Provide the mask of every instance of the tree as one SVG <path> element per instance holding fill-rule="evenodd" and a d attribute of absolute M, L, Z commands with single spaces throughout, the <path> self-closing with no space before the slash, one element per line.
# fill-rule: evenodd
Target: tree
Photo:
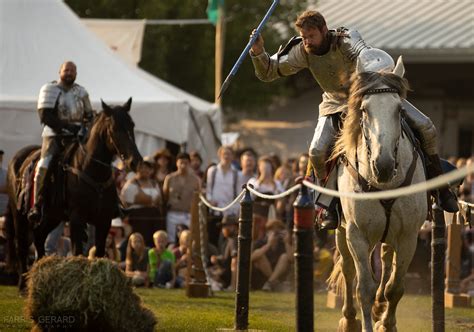
<path fill-rule="evenodd" d="M 214 100 L 214 40 L 215 29 L 213 25 L 186 25 L 182 26 L 156 25 L 148 25 L 146 28 L 140 67 L 176 86 L 207 100 Z M 136 0 L 96 0 L 92 1 L 66 0 L 67 4 L 81 17 L 94 18 L 151 19 L 169 19 L 206 18 L 207 0 L 176 0 L 158 1 Z M 272 1 L 236 0 L 225 0 L 226 22 L 226 34 L 223 75 L 226 76 L 248 41 L 250 33 L 259 23 Z M 240 109 L 253 109 L 263 104 L 268 104 L 274 96 L 287 96 L 293 94 L 292 80 L 279 80 L 266 85 L 256 79 L 251 61 L 247 57 L 223 99 L 225 108 Z M 281 2 L 263 31 L 266 49 L 270 52 L 274 51 L 294 33 L 292 26 L 297 13 L 303 10 L 302 4 L 295 0 L 287 0 Z"/>

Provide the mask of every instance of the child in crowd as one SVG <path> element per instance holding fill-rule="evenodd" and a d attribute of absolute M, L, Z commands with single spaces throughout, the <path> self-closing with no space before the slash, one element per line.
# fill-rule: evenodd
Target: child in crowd
<path fill-rule="evenodd" d="M 135 232 L 131 234 L 128 242 L 126 254 L 126 268 L 125 272 L 127 277 L 131 278 L 132 284 L 137 287 L 145 286 L 146 288 L 149 284 L 149 280 L 148 278 L 149 270 L 148 260 L 146 255 L 147 251 L 143 237 L 140 233 Z"/>
<path fill-rule="evenodd" d="M 180 288 L 184 287 L 185 280 L 187 268 L 187 263 L 189 255 L 188 252 L 191 239 L 191 234 L 189 230 L 185 229 L 180 232 L 179 239 L 179 245 L 173 249 L 173 253 L 176 259 L 175 271 L 176 277 L 175 287 Z"/>
<path fill-rule="evenodd" d="M 176 259 L 173 253 L 167 248 L 168 242 L 168 234 L 164 231 L 160 230 L 153 234 L 154 247 L 148 251 L 148 257 L 150 266 L 149 273 L 149 277 L 155 287 L 166 288 L 171 288 L 174 286 L 176 278 L 175 271 L 175 265 Z"/>

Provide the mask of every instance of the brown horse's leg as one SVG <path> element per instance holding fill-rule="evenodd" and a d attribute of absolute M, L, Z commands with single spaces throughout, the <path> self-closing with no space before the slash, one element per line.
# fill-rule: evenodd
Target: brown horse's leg
<path fill-rule="evenodd" d="M 47 237 L 49 233 L 53 230 L 59 225 L 60 221 L 49 218 L 47 220 L 43 219 L 33 231 L 34 237 L 34 243 L 36 248 L 37 254 L 37 260 L 38 260 L 45 256 L 45 242 Z"/>
<path fill-rule="evenodd" d="M 106 238 L 107 238 L 110 227 L 110 221 L 108 222 L 103 222 L 106 220 L 104 219 L 99 222 L 95 222 L 96 228 L 95 235 L 96 257 L 104 257 L 105 255 L 105 250 Z"/>
<path fill-rule="evenodd" d="M 71 238 L 73 255 L 78 256 L 83 254 L 83 242 L 86 237 L 86 224 L 81 221 L 80 216 L 76 213 L 72 213 L 70 216 L 70 220 Z"/>
<path fill-rule="evenodd" d="M 29 251 L 29 222 L 24 214 L 17 213 L 17 217 L 15 221 L 15 225 L 16 243 L 16 250 L 18 262 L 18 274 L 19 280 L 18 285 L 21 292 L 23 292 L 26 288 L 26 278 L 25 274 L 27 271 L 27 263 Z"/>
<path fill-rule="evenodd" d="M 392 270 L 393 255 L 394 253 L 393 248 L 386 244 L 382 244 L 381 249 L 382 270 L 381 281 L 379 287 L 377 291 L 374 305 L 372 309 L 372 319 L 376 322 L 380 320 L 387 307 L 387 304 L 384 292 L 387 283 L 390 277 Z"/>

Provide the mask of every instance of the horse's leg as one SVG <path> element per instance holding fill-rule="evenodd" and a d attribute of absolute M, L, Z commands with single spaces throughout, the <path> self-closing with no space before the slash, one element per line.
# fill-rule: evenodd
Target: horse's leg
<path fill-rule="evenodd" d="M 387 283 L 390 277 L 392 270 L 393 254 L 394 252 L 392 247 L 384 243 L 383 243 L 381 247 L 382 272 L 381 277 L 381 281 L 379 287 L 377 291 L 374 305 L 372 309 L 372 317 L 375 322 L 379 321 L 386 309 L 387 304 L 384 292 Z"/>
<path fill-rule="evenodd" d="M 47 218 L 42 220 L 37 227 L 33 230 L 34 238 L 34 242 L 37 253 L 37 260 L 38 260 L 45 256 L 45 242 L 47 237 L 49 233 L 53 230 L 59 225 L 60 221 L 51 218 Z"/>
<path fill-rule="evenodd" d="M 346 232 L 344 228 L 340 227 L 336 232 L 336 238 L 338 251 L 341 255 L 340 257 L 342 264 L 342 273 L 344 277 L 344 303 L 342 309 L 343 318 L 339 322 L 338 332 L 354 332 L 361 331 L 361 321 L 356 319 L 356 311 L 353 300 L 353 282 L 355 275 L 355 271 L 354 262 L 347 245 Z"/>
<path fill-rule="evenodd" d="M 95 228 L 95 239 L 96 253 L 96 257 L 104 257 L 105 255 L 105 250 L 106 238 L 107 238 L 110 226 L 110 220 L 107 222 L 103 222 L 106 220 L 104 219 L 95 223 L 96 227 Z"/>
<path fill-rule="evenodd" d="M 416 236 L 409 234 L 401 238 L 406 239 L 396 252 L 394 269 L 384 291 L 386 298 L 388 302 L 386 311 L 380 321 L 376 323 L 376 331 L 389 331 L 393 332 L 397 331 L 396 326 L 396 308 L 404 292 L 404 281 L 407 270 L 415 252 L 417 241 Z"/>
<path fill-rule="evenodd" d="M 371 312 L 372 306 L 374 302 L 376 290 L 376 285 L 372 273 L 369 254 L 372 248 L 370 246 L 367 239 L 357 226 L 353 223 L 348 223 L 347 235 L 348 241 L 348 247 L 354 260 L 356 270 L 358 279 L 357 286 L 357 297 L 362 310 L 362 319 L 363 331 L 369 332 L 373 331 L 372 327 Z"/>
<path fill-rule="evenodd" d="M 26 215 L 21 213 L 17 213 L 14 222 L 14 228 L 16 243 L 16 250 L 18 262 L 17 268 L 18 274 L 18 286 L 21 293 L 25 292 L 26 288 L 26 278 L 25 274 L 27 271 L 27 263 L 29 252 L 29 237 L 30 231 L 29 226 L 29 222 Z"/>
<path fill-rule="evenodd" d="M 85 226 L 81 219 L 79 215 L 73 211 L 70 216 L 70 222 L 71 238 L 73 255 L 78 256 L 83 254 L 83 242 L 86 236 L 85 231 Z"/>

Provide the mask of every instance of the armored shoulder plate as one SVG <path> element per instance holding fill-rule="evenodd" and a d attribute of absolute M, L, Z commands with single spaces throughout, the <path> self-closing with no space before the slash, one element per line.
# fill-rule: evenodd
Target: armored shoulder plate
<path fill-rule="evenodd" d="M 354 62 L 357 57 L 358 57 L 362 50 L 366 49 L 368 47 L 358 31 L 349 29 L 344 27 L 339 27 L 341 28 L 336 29 L 334 33 L 337 38 L 337 44 L 339 48 L 345 57 Z"/>
<path fill-rule="evenodd" d="M 48 83 L 42 86 L 39 95 L 37 109 L 52 108 L 54 108 L 57 100 L 61 92 L 61 90 L 57 83 L 58 82 L 53 81 L 55 82 Z"/>
<path fill-rule="evenodd" d="M 288 54 L 291 49 L 296 45 L 298 45 L 301 41 L 302 43 L 302 38 L 298 36 L 293 36 L 284 47 L 282 46 L 280 46 L 280 48 L 277 54 L 279 58 L 284 55 Z"/>
<path fill-rule="evenodd" d="M 86 96 L 88 96 L 88 93 L 86 89 L 80 85 L 75 83 L 74 82 L 73 88 L 74 92 L 78 97 L 82 99 L 83 98 Z"/>

